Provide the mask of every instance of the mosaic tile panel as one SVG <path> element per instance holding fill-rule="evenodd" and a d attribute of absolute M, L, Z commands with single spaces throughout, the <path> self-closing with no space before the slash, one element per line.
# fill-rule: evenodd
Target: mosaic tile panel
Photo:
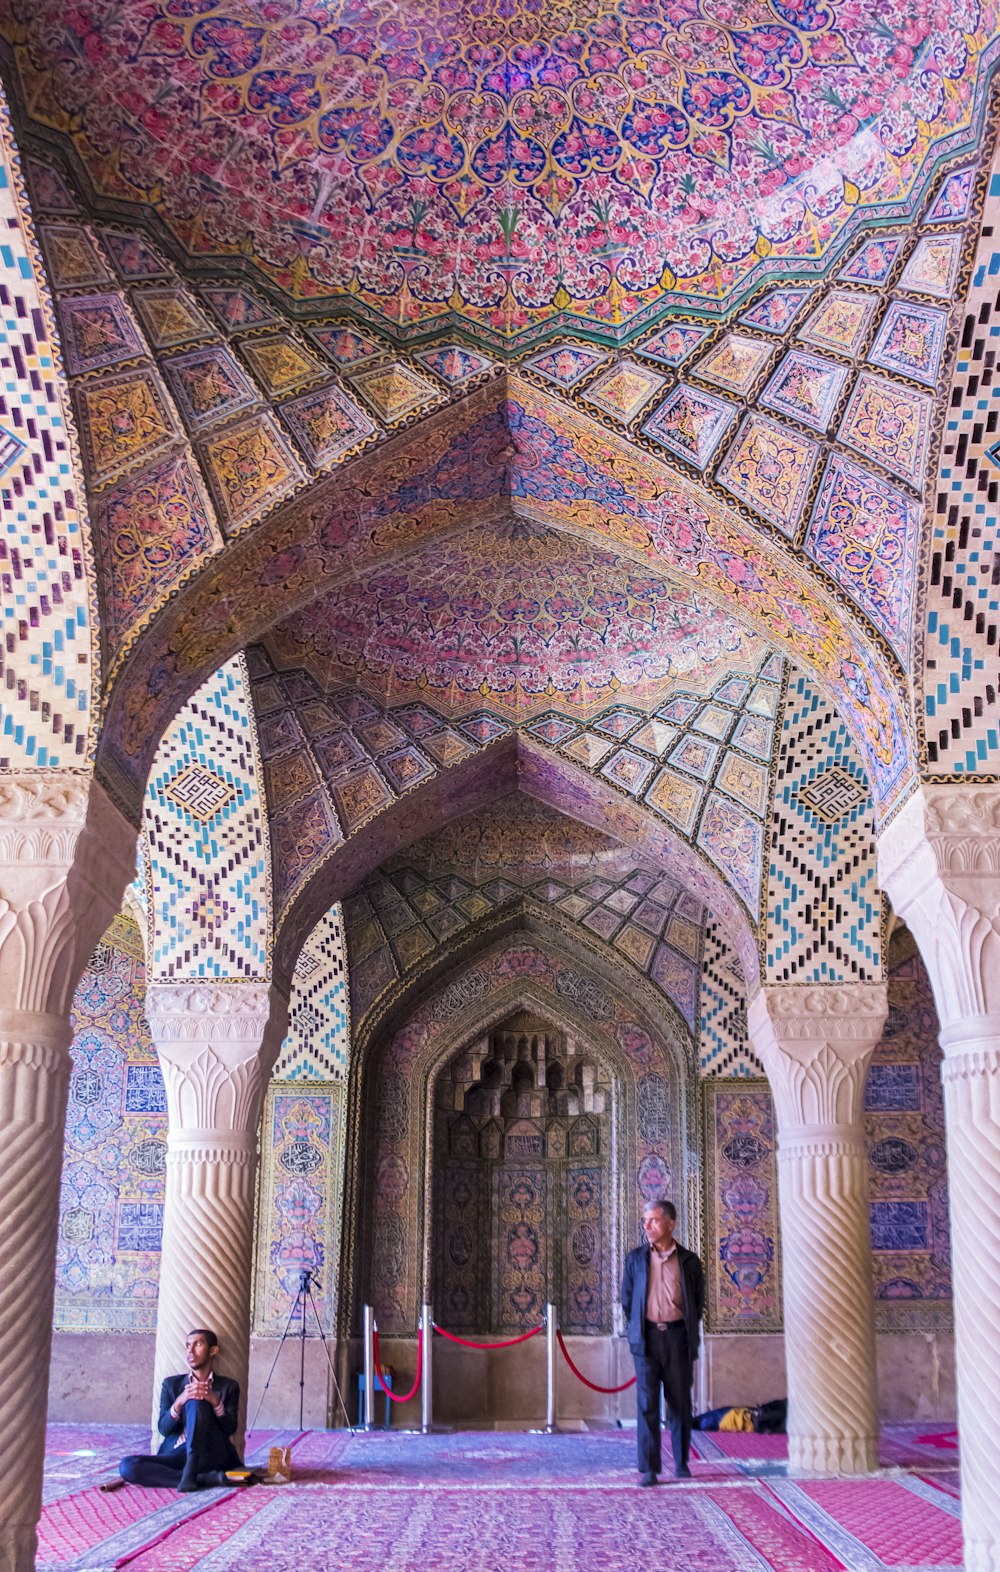
<path fill-rule="evenodd" d="M 890 306 L 868 357 L 873 364 L 902 374 L 933 387 L 937 385 L 948 315 L 943 311 L 895 300 Z"/>
<path fill-rule="evenodd" d="M 172 445 L 178 434 L 156 380 L 150 371 L 142 369 L 101 380 L 81 383 L 75 391 L 81 441 L 87 465 L 88 479 L 92 488 L 99 488 L 132 469 L 149 462 Z"/>
<path fill-rule="evenodd" d="M 177 287 L 137 290 L 132 293 L 132 300 L 152 345 L 155 349 L 166 349 L 180 346 L 209 336 L 212 332 L 211 325 L 187 292 Z"/>
<path fill-rule="evenodd" d="M 702 379 L 711 381 L 736 394 L 747 395 L 773 354 L 773 346 L 756 339 L 731 333 L 726 335 L 706 356 L 691 368 Z"/>
<path fill-rule="evenodd" d="M 307 330 L 310 338 L 339 367 L 345 369 L 358 367 L 386 350 L 385 343 L 371 335 L 339 323 L 332 323 L 313 327 Z"/>
<path fill-rule="evenodd" d="M 67 1332 L 150 1332 L 155 1329 L 166 1166 L 167 1107 L 164 1085 L 144 1014 L 146 971 L 140 934 L 135 924 L 118 920 L 97 948 L 77 987 L 72 1009 L 74 1040 L 65 1132 L 56 1265 L 55 1330 Z"/>
<path fill-rule="evenodd" d="M 96 674 L 96 629 L 91 630 L 92 569 L 85 521 L 76 499 L 83 495 L 73 446 L 71 405 L 54 350 L 53 318 L 21 181 L 3 97 L 0 91 L 0 313 L 0 424 L 4 464 L 0 534 L 0 670 L 5 692 L 0 729 L 0 769 L 47 768 L 84 764 L 88 751 L 92 685 Z"/>
<path fill-rule="evenodd" d="M 760 416 L 749 416 L 741 428 L 736 440 L 719 467 L 717 479 L 732 493 L 776 525 L 787 537 L 795 536 L 819 450 L 817 444 L 787 428 Z"/>
<path fill-rule="evenodd" d="M 172 721 L 159 744 L 144 803 L 144 825 L 148 845 L 152 902 L 152 974 L 156 979 L 261 978 L 268 976 L 270 937 L 270 877 L 255 730 L 243 656 L 234 658 L 198 690 Z"/>
<path fill-rule="evenodd" d="M 830 455 L 814 506 L 804 544 L 805 550 L 875 622 L 905 662 L 908 651 L 916 556 L 920 525 L 920 508 L 915 500 L 836 452 Z"/>
<path fill-rule="evenodd" d="M 112 281 L 109 272 L 90 231 L 79 225 L 71 224 L 49 224 L 40 226 L 40 235 L 47 266 L 47 276 L 54 289 L 85 289 L 108 285 Z"/>
<path fill-rule="evenodd" d="M 906 480 L 919 489 L 922 483 L 930 432 L 932 402 L 929 396 L 885 379 L 864 373 L 859 378 L 838 433 L 840 440 L 866 457 L 874 458 L 892 473 Z"/>
<path fill-rule="evenodd" d="M 262 1124 L 261 1171 L 254 1279 L 253 1330 L 259 1336 L 277 1338 L 288 1328 L 291 1339 L 298 1333 L 303 1306 L 293 1314 L 302 1268 L 309 1268 L 319 1281 L 313 1292 L 315 1310 L 326 1336 L 335 1335 L 345 1139 L 346 1087 L 343 1083 L 295 1084 L 274 1080 L 268 1088 Z M 307 1336 L 316 1334 L 315 1317 L 306 1309 Z M 291 1360 L 291 1348 L 281 1357 Z"/>
<path fill-rule="evenodd" d="M 459 387 L 474 377 L 493 368 L 494 363 L 485 356 L 457 343 L 439 346 L 419 353 L 414 357 L 417 362 L 425 366 L 451 386 Z"/>
<path fill-rule="evenodd" d="M 524 369 L 533 371 L 550 383 L 564 390 L 574 386 L 607 359 L 607 352 L 593 347 L 581 345 L 564 345 L 557 349 L 534 356 L 524 362 Z"/>
<path fill-rule="evenodd" d="M 123 282 L 133 283 L 170 276 L 171 270 L 161 254 L 150 242 L 138 234 L 109 229 L 101 229 L 99 233 L 104 248 Z"/>
<path fill-rule="evenodd" d="M 339 464 L 363 449 L 377 434 L 377 426 L 346 393 L 334 384 L 329 384 L 288 402 L 281 408 L 281 417 L 311 464 L 320 469 Z"/>
<path fill-rule="evenodd" d="M 687 460 L 700 470 L 704 470 L 711 461 L 728 429 L 738 412 L 734 405 L 692 388 L 677 386 L 642 428 L 643 433 L 670 451 Z"/>
<path fill-rule="evenodd" d="M 637 363 L 625 360 L 619 363 L 611 370 L 597 378 L 587 389 L 584 396 L 588 402 L 599 408 L 619 422 L 628 423 L 637 417 L 666 383 L 666 378 Z"/>
<path fill-rule="evenodd" d="M 748 310 L 739 316 L 739 322 L 778 335 L 783 334 L 800 311 L 810 291 L 803 289 L 785 288 L 771 291 L 765 295 Z"/>
<path fill-rule="evenodd" d="M 838 275 L 841 280 L 866 284 L 882 284 L 888 278 L 906 240 L 905 234 L 881 234 L 869 237 L 864 240 Z"/>
<path fill-rule="evenodd" d="M 326 374 L 326 368 L 315 356 L 303 348 L 290 334 L 282 333 L 269 336 L 249 339 L 241 345 L 242 355 L 270 398 L 284 398 Z"/>
<path fill-rule="evenodd" d="M 1000 594 L 995 583 L 1000 537 L 996 521 L 1000 499 L 1000 471 L 991 455 L 1000 421 L 1000 381 L 994 372 L 1000 343 L 1000 243 L 1000 161 L 994 162 L 962 325 L 931 512 L 921 674 L 925 762 L 928 774 L 938 779 L 996 772 L 1000 746 L 998 630 L 1000 626 Z"/>
<path fill-rule="evenodd" d="M 755 1077 L 764 1075 L 763 1068 L 750 1046 L 747 1035 L 747 1010 L 745 977 L 740 962 L 723 929 L 713 919 L 706 923 L 701 971 L 699 1063 L 701 1075 L 725 1077 Z"/>
<path fill-rule="evenodd" d="M 844 290 L 832 290 L 808 318 L 799 330 L 798 336 L 806 341 L 848 356 L 856 356 L 867 339 L 869 328 L 880 304 L 876 296 Z"/>
<path fill-rule="evenodd" d="M 864 772 L 850 735 L 834 708 L 805 675 L 792 669 L 782 723 L 769 834 L 765 962 L 767 979 L 774 982 L 878 981 L 881 969 L 881 905 L 876 876 L 873 808 Z M 824 808 L 822 793 L 827 773 L 836 767 L 857 784 L 857 793 L 829 799 L 845 811 L 835 820 Z"/>
<path fill-rule="evenodd" d="M 164 368 L 183 420 L 191 432 L 196 433 L 222 420 L 228 419 L 257 403 L 259 396 L 256 389 L 226 349 L 213 346 L 164 360 Z"/>
<path fill-rule="evenodd" d="M 707 1085 L 705 1146 L 707 1203 L 712 1243 L 707 1276 L 707 1323 L 712 1332 L 779 1331 L 782 1323 L 777 1184 L 777 1135 L 771 1092 L 762 1084 L 731 1086 L 717 1080 Z"/>
<path fill-rule="evenodd" d="M 762 392 L 760 402 L 766 406 L 788 415 L 824 433 L 832 420 L 849 372 L 846 368 L 799 351 L 791 351 L 784 358 Z"/>
<path fill-rule="evenodd" d="M 100 494 L 91 511 L 102 576 L 103 639 L 110 654 L 117 651 L 138 621 L 206 554 L 221 543 L 198 472 L 185 456 L 175 454 Z"/>
<path fill-rule="evenodd" d="M 711 328 L 689 324 L 676 323 L 669 326 L 637 345 L 637 350 L 645 356 L 673 368 L 678 366 L 704 342 L 711 332 Z"/>
<path fill-rule="evenodd" d="M 708 798 L 698 833 L 698 845 L 721 871 L 743 901 L 753 920 L 757 920 L 760 895 L 764 835 L 762 823 L 747 811 L 745 807 L 717 793 L 711 793 Z"/>
<path fill-rule="evenodd" d="M 926 213 L 925 222 L 929 224 L 947 221 L 960 221 L 971 216 L 976 170 L 976 166 L 972 165 L 964 169 L 950 173 L 945 179 L 938 194 Z"/>
<path fill-rule="evenodd" d="M 900 277 L 899 287 L 908 291 L 947 300 L 952 296 L 957 280 L 961 256 L 962 235 L 933 234 L 922 237 L 917 243 Z"/>
<path fill-rule="evenodd" d="M 272 508 L 304 479 L 303 471 L 272 416 L 262 415 L 220 431 L 206 439 L 202 450 L 208 480 L 223 528 L 227 535 L 232 535 Z"/>
<path fill-rule="evenodd" d="M 388 365 L 361 372 L 352 378 L 353 385 L 381 420 L 392 426 L 428 409 L 441 400 L 442 395 L 437 387 L 427 379 L 418 375 L 400 361 Z"/>
<path fill-rule="evenodd" d="M 200 294 L 218 321 L 228 334 L 264 327 L 273 324 L 278 320 L 273 310 L 247 289 L 228 285 L 201 287 Z"/>
<path fill-rule="evenodd" d="M 121 296 L 114 294 L 65 297 L 59 304 L 60 337 L 67 370 L 71 375 L 80 375 L 146 355 L 146 349 Z"/>

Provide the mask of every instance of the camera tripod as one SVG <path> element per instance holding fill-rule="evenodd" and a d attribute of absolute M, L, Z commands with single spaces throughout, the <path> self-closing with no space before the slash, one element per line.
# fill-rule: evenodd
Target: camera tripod
<path fill-rule="evenodd" d="M 328 1362 L 335 1392 L 349 1429 L 354 1432 L 337 1378 L 329 1347 L 319 1316 L 312 1290 L 314 1283 L 317 1290 L 322 1291 L 322 1286 L 316 1273 L 311 1268 L 302 1268 L 299 1272 L 299 1286 L 269 1372 L 258 1402 L 248 1433 L 252 1432 L 275 1370 L 279 1356 L 288 1337 L 297 1311 L 301 1316 L 298 1335 L 300 1349 L 299 1412 L 299 1431 L 304 1428 L 305 1353 L 307 1336 L 306 1321 L 306 1306 L 311 1307 Z"/>

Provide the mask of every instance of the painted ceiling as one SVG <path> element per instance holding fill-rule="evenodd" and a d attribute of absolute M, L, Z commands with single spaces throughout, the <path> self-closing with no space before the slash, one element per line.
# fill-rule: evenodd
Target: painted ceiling
<path fill-rule="evenodd" d="M 723 611 L 680 586 L 607 552 L 593 550 L 582 557 L 577 544 L 558 532 L 516 517 L 434 544 L 387 572 L 356 580 L 314 602 L 269 637 L 269 647 L 281 666 L 307 665 L 324 687 L 355 681 L 387 702 L 426 699 L 450 713 L 465 713 L 486 703 L 510 719 L 529 718 L 557 703 L 580 715 L 591 714 L 616 698 L 655 709 L 682 683 L 709 691 L 724 675 L 758 668 L 768 647 Z"/>
<path fill-rule="evenodd" d="M 995 41 L 995 5 L 962 0 L 935 5 L 889 0 L 872 7 L 849 0 L 604 0 L 571 7 L 532 0 L 420 0 L 403 8 L 384 0 L 76 0 L 15 0 L 4 31 L 14 45 L 31 117 L 70 134 L 98 194 L 154 207 L 190 256 L 243 258 L 292 296 L 315 300 L 347 295 L 362 312 L 403 334 L 458 322 L 499 346 L 568 324 L 611 337 L 627 336 L 683 305 L 717 314 L 768 278 L 824 277 L 865 224 L 913 219 L 942 159 L 976 146 Z"/>

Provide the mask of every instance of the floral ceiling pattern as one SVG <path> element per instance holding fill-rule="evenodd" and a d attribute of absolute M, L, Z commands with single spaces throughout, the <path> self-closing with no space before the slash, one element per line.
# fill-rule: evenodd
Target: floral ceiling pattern
<path fill-rule="evenodd" d="M 154 207 L 191 257 L 245 257 L 290 295 L 311 300 L 344 296 L 400 334 L 458 321 L 500 346 L 562 324 L 619 338 L 684 304 L 717 314 L 768 277 L 824 277 L 871 219 L 909 221 L 923 202 L 939 161 L 975 146 L 994 47 L 995 5 L 968 0 L 922 5 L 890 0 L 871 8 L 852 0 L 595 0 L 586 7 L 511 0 L 424 0 L 401 9 L 387 0 L 269 0 L 235 5 L 224 0 L 11 0 L 5 31 L 15 46 L 32 116 L 70 134 L 98 193 Z"/>

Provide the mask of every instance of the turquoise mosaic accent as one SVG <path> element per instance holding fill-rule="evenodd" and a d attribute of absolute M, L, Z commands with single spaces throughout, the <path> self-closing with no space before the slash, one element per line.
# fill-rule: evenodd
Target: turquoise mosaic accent
<path fill-rule="evenodd" d="M 767 855 L 766 972 L 768 982 L 876 981 L 881 975 L 881 906 L 876 874 L 873 807 L 865 773 L 847 728 L 834 708 L 805 675 L 792 668 L 782 723 Z"/>

